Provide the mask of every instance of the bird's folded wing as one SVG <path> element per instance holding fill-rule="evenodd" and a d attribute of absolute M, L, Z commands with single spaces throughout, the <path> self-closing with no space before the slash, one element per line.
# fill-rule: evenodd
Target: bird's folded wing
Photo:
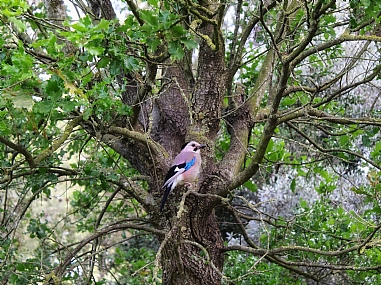
<path fill-rule="evenodd" d="M 163 185 L 162 188 L 165 188 L 167 185 L 171 185 L 174 180 L 182 173 L 186 171 L 185 167 L 187 163 L 183 163 L 179 165 L 173 165 L 168 172 Z"/>

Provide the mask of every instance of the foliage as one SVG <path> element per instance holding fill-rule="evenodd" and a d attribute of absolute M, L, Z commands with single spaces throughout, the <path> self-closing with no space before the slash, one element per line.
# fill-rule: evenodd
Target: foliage
<path fill-rule="evenodd" d="M 306 284 L 303 279 L 299 279 L 294 275 L 285 269 L 275 264 L 260 261 L 262 260 L 254 256 L 236 252 L 232 252 L 227 255 L 226 266 L 224 272 L 229 279 L 235 284 L 245 285 L 252 284 L 260 284 L 269 285 L 282 284 L 280 283 L 302 285 Z"/>
<path fill-rule="evenodd" d="M 30 4 L 22 0 L 0 1 L 0 186 L 0 281 L 5 284 L 177 284 L 186 276 L 191 285 L 201 275 L 205 284 L 305 284 L 380 283 L 380 197 L 381 183 L 380 100 L 380 4 L 377 0 L 357 1 L 314 0 L 310 1 L 165 1 L 121 2 L 121 18 L 117 19 L 111 1 L 69 1 L 76 6 L 55 6 L 51 3 Z M 158 211 L 161 183 L 171 160 L 185 141 L 191 139 L 207 143 L 210 149 L 202 154 L 204 164 L 197 191 L 175 190 L 163 213 Z M 224 243 L 215 223 L 214 207 L 227 235 Z"/>

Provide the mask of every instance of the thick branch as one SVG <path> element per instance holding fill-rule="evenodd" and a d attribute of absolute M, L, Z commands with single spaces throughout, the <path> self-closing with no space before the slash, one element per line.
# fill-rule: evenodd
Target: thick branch
<path fill-rule="evenodd" d="M 10 180 L 35 174 L 36 170 L 34 168 L 33 170 L 25 171 L 21 171 L 14 173 L 10 175 L 5 175 L 4 178 L 0 179 L 0 184 L 8 183 Z M 59 176 L 70 175 L 74 175 L 78 174 L 77 171 L 71 169 L 57 168 L 48 168 L 44 167 L 44 171 L 46 171 L 46 173 L 53 173 L 58 175 Z M 21 165 L 17 164 L 17 167 L 12 166 L 11 171 L 15 170 L 19 166 Z M 35 167 L 38 169 L 38 166 Z"/>
<path fill-rule="evenodd" d="M 229 186 L 229 190 L 233 190 L 247 181 L 258 171 L 259 165 L 263 159 L 266 152 L 267 146 L 270 141 L 274 131 L 277 125 L 277 113 L 281 99 L 287 86 L 287 81 L 289 77 L 290 73 L 289 67 L 290 67 L 288 63 L 284 63 L 282 68 L 282 72 L 279 79 L 278 86 L 273 99 L 269 116 L 264 128 L 264 130 L 260 139 L 257 150 L 252 158 L 252 161 L 248 167 L 236 176 L 236 178 L 231 182 Z"/>
<path fill-rule="evenodd" d="M 245 156 L 247 153 L 247 148 L 250 131 L 253 125 L 253 118 L 257 115 L 262 99 L 263 99 L 270 84 L 272 76 L 275 57 L 275 52 L 272 48 L 267 54 L 264 62 L 259 73 L 259 76 L 255 83 L 252 93 L 249 99 L 244 103 L 235 101 L 231 98 L 230 108 L 233 109 L 228 111 L 232 113 L 227 118 L 229 132 L 231 136 L 231 141 L 229 150 L 221 163 L 222 169 L 226 169 L 230 171 L 228 177 L 231 181 L 241 169 Z M 234 97 L 241 98 L 245 98 L 245 89 L 237 87 L 237 93 Z M 221 195 L 225 196 L 227 193 L 227 189 L 222 189 Z M 229 189 L 233 189 L 230 186 Z"/>
<path fill-rule="evenodd" d="M 144 25 L 144 21 L 141 19 L 138 9 L 137 5 L 132 1 L 134 0 L 126 0 L 126 2 L 128 5 L 131 11 L 140 25 L 142 26 Z"/>
<path fill-rule="evenodd" d="M 111 134 L 117 135 L 121 135 L 127 138 L 133 139 L 137 141 L 147 145 L 154 156 L 161 157 L 163 156 L 168 157 L 168 155 L 166 151 L 161 145 L 154 141 L 149 137 L 149 135 L 135 131 L 128 130 L 127 128 L 123 128 L 114 126 L 111 126 L 107 131 Z"/>
<path fill-rule="evenodd" d="M 269 255 L 269 250 L 267 249 L 262 249 L 251 239 L 246 231 L 245 227 L 242 222 L 242 221 L 239 217 L 237 212 L 233 211 L 232 213 L 240 228 L 244 238 L 250 247 L 245 247 L 245 249 L 249 249 L 251 253 L 257 252 L 261 257 L 265 258 L 269 261 L 277 264 L 297 273 L 303 276 L 305 276 L 314 280 L 318 279 L 311 274 L 305 272 L 297 268 L 295 268 L 287 264 L 282 260 L 278 259 L 280 258 L 274 254 Z M 230 247 L 224 249 L 227 251 L 227 249 L 232 248 Z M 252 208 L 254 208 L 253 205 Z M 252 204 L 247 204 L 250 205 Z"/>
<path fill-rule="evenodd" d="M 381 265 L 375 266 L 361 266 L 361 267 L 346 265 L 327 264 L 321 263 L 307 262 L 296 262 L 290 261 L 277 256 L 278 260 L 282 262 L 281 266 L 287 265 L 289 266 L 306 267 L 329 268 L 327 269 L 340 270 L 365 271 L 377 270 L 381 269 Z M 339 256 L 348 252 L 357 251 L 361 246 L 355 246 L 346 250 L 333 252 L 326 252 L 304 247 L 292 246 L 281 248 L 276 250 L 278 253 L 283 252 L 299 250 L 312 253 L 319 254 L 327 256 Z M 238 245 L 232 245 L 224 250 L 227 251 L 237 250 L 246 252 L 251 253 L 255 255 L 262 256 L 266 254 L 267 256 L 271 256 L 274 254 L 274 250 L 259 249 L 255 249 L 248 247 Z M 307 276 L 310 278 L 315 279 L 309 276 Z"/>
<path fill-rule="evenodd" d="M 346 125 L 353 124 L 373 125 L 377 126 L 381 126 L 381 119 L 374 118 L 370 117 L 363 117 L 355 118 L 341 117 L 335 116 L 307 105 L 303 107 L 295 109 L 284 114 L 279 117 L 277 123 L 278 125 L 287 122 L 291 121 L 295 119 L 307 116 L 310 119 L 324 120 L 333 123 Z"/>
<path fill-rule="evenodd" d="M 35 159 L 35 163 L 37 164 L 44 160 L 46 158 L 54 153 L 67 139 L 71 134 L 74 128 L 75 127 L 81 122 L 83 118 L 82 116 L 78 116 L 67 124 L 63 133 L 58 139 L 53 142 L 51 146 L 41 152 Z"/>

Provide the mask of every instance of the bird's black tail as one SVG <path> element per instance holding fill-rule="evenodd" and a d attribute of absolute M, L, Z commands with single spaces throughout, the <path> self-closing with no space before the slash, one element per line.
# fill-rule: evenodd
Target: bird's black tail
<path fill-rule="evenodd" d="M 171 185 L 167 185 L 166 188 L 166 189 L 163 196 L 160 207 L 160 212 L 161 212 L 168 197 L 171 190 Z"/>

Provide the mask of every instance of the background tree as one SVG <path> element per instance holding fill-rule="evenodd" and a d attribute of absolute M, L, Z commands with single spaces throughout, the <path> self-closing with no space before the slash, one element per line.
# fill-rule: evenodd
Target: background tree
<path fill-rule="evenodd" d="M 326 0 L 296 1 L 175 1 L 121 2 L 117 11 L 110 1 L 67 1 L 47 0 L 32 6 L 21 0 L 0 1 L 0 51 L 1 65 L 0 72 L 1 222 L 0 273 L 2 283 L 25 284 L 40 282 L 47 284 L 132 284 L 153 283 L 176 284 L 209 284 L 257 282 L 261 284 L 310 284 L 317 282 L 330 284 L 377 283 L 380 268 L 378 247 L 380 242 L 379 205 L 381 145 L 379 138 L 380 115 L 379 88 L 380 65 L 379 40 L 380 2 L 373 0 L 363 2 Z M 177 188 L 161 214 L 159 207 L 162 193 L 161 186 L 172 159 L 180 150 L 181 144 L 192 139 L 209 146 L 203 153 L 203 170 L 196 189 Z M 37 211 L 35 207 L 56 196 L 67 199 L 63 215 L 47 208 Z M 290 200 L 287 195 L 301 198 L 285 211 L 281 206 Z M 35 242 L 34 253 L 23 253 L 26 244 Z"/>

